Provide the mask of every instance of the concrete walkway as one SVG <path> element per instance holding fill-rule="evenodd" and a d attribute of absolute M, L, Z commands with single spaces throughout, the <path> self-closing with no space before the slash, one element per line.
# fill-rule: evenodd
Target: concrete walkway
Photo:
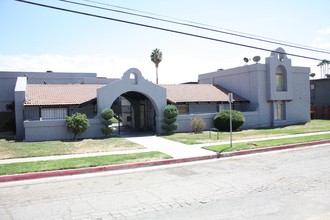
<path fill-rule="evenodd" d="M 134 137 L 130 137 L 126 138 L 128 140 L 146 147 L 152 151 L 158 151 L 162 152 L 171 156 L 175 159 L 194 157 L 202 156 L 215 155 L 216 153 L 208 150 L 202 149 L 200 146 L 188 145 L 163 138 L 159 137 L 153 135 L 153 136 Z"/>

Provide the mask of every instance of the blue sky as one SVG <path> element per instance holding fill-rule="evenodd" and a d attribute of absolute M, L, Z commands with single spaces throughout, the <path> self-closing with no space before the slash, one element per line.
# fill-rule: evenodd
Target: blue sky
<path fill-rule="evenodd" d="M 18 2 L 13 0 L 0 0 L 0 71 L 44 71 L 49 70 L 67 72 L 96 72 L 98 76 L 115 77 L 121 77 L 125 70 L 134 67 L 140 69 L 144 77 L 151 81 L 155 82 L 155 66 L 150 60 L 150 55 L 153 49 L 158 48 L 163 52 L 163 60 L 159 66 L 159 83 L 177 83 L 189 81 L 196 81 L 198 74 L 214 71 L 220 68 L 226 69 L 244 65 L 243 57 L 251 58 L 258 54 L 261 58 L 261 64 L 271 54 L 268 52 L 170 33 L 152 29 L 49 9 Z M 238 0 L 206 0 L 202 1 L 192 0 L 169 0 L 163 1 L 141 0 L 137 1 L 129 0 L 94 0 L 104 3 L 157 14 L 165 16 L 197 22 L 217 27 L 251 34 L 311 47 L 319 48 L 330 51 L 330 0 L 318 0 L 314 1 L 306 0 L 252 0 L 248 1 Z M 234 42 L 272 49 L 277 49 L 278 45 L 249 40 L 217 33 L 149 20 L 102 10 L 97 10 L 53 0 L 30 0 L 35 2 L 87 12 L 104 16 L 168 28 Z M 318 61 L 288 56 L 292 59 L 293 65 L 311 67 L 311 71 L 319 75 Z M 282 46 L 287 52 L 301 55 L 330 60 L 330 55 L 290 48 Z M 79 0 L 73 0 L 82 3 L 90 4 L 90 2 Z"/>

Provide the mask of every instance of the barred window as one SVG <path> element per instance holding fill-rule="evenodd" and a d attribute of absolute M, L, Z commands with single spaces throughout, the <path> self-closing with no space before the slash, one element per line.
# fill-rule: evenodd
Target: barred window
<path fill-rule="evenodd" d="M 275 105 L 274 108 L 274 119 L 277 120 L 285 120 L 285 102 L 283 101 L 277 101 L 273 104 Z"/>
<path fill-rule="evenodd" d="M 68 109 L 66 108 L 42 108 L 41 111 L 41 117 L 43 120 L 60 119 L 65 119 L 68 114 Z"/>

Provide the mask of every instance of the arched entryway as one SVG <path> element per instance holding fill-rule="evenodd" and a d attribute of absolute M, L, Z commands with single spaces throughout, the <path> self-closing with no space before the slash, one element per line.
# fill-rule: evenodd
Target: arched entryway
<path fill-rule="evenodd" d="M 156 114 L 155 109 L 152 103 L 149 98 L 142 94 L 134 91 L 124 93 L 114 101 L 111 107 L 114 110 L 115 114 L 119 116 L 121 120 L 121 131 L 147 131 L 156 132 L 156 123 L 155 118 Z"/>
<path fill-rule="evenodd" d="M 135 68 L 131 68 L 124 73 L 123 77 L 119 80 L 97 89 L 97 111 L 99 116 L 103 109 L 111 107 L 116 113 L 120 114 L 123 119 L 123 123 L 125 120 L 125 125 L 130 126 L 132 130 L 150 130 L 161 134 L 161 126 L 163 118 L 163 110 L 167 104 L 166 93 L 166 89 L 143 78 L 141 72 Z"/>

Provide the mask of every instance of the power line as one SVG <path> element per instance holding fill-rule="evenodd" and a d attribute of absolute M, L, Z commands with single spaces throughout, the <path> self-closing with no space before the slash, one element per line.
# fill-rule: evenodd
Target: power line
<path fill-rule="evenodd" d="M 124 23 L 143 27 L 159 30 L 178 34 L 194 37 L 213 41 L 230 44 L 232 45 L 245 47 L 248 48 L 266 51 L 269 52 L 274 52 L 274 50 L 253 46 L 245 44 L 238 43 L 230 41 L 221 40 L 221 39 L 212 38 L 200 35 L 169 29 L 150 25 L 133 22 L 130 21 L 113 18 L 84 12 L 63 8 L 32 2 L 24 0 L 16 0 L 16 1 L 29 4 L 38 6 L 67 12 L 77 14 L 93 17 Z M 301 58 L 309 59 L 318 61 L 322 61 L 322 59 L 294 54 L 290 53 L 284 53 L 287 55 L 293 56 Z"/>
<path fill-rule="evenodd" d="M 152 16 L 148 16 L 124 11 L 118 10 L 87 4 L 75 2 L 68 0 L 58 0 L 64 2 L 93 8 L 110 11 L 145 18 L 169 23 L 181 25 L 195 28 L 220 33 L 234 36 L 253 40 L 258 41 L 290 47 L 298 49 L 306 50 L 321 53 L 330 54 L 330 51 L 306 46 L 292 43 L 263 37 L 255 35 L 248 34 L 241 32 L 231 30 L 222 28 L 220 28 L 227 31 L 216 30 L 214 26 L 204 24 L 196 22 L 185 20 L 175 18 L 171 18 L 180 21 L 191 23 L 191 24 L 173 21 L 172 20 L 157 18 Z M 84 0 L 84 1 L 96 4 L 109 6 L 112 7 L 142 13 L 157 16 L 169 18 L 170 17 L 142 11 L 124 7 L 99 2 L 90 0 Z"/>

